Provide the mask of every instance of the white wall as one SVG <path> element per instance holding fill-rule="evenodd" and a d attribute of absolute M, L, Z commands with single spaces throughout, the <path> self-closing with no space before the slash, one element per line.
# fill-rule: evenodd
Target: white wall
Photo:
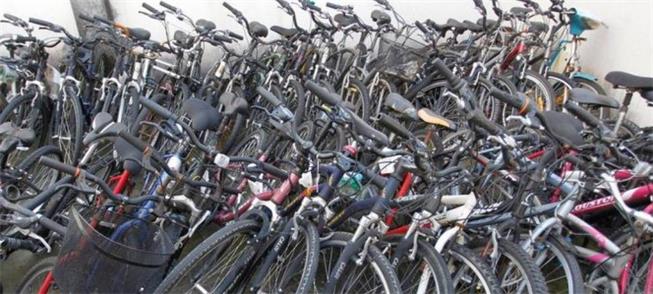
<path fill-rule="evenodd" d="M 581 63 L 585 70 L 594 74 L 600 78 L 602 84 L 616 97 L 621 98 L 624 94 L 619 91 L 613 92 L 603 79 L 606 73 L 613 70 L 621 70 L 647 76 L 653 76 L 653 0 L 566 0 L 567 6 L 574 6 L 589 12 L 606 23 L 608 27 L 585 33 L 588 40 L 581 49 Z M 477 20 L 478 16 L 471 0 L 390 0 L 401 14 L 409 21 L 420 20 L 430 18 L 437 22 L 445 22 L 449 18 Z M 68 0 L 3 0 L 0 6 L 0 13 L 8 12 L 23 17 L 34 16 L 53 21 L 76 32 L 70 4 Z M 242 32 L 242 28 L 230 17 L 221 0 L 169 0 L 168 2 L 181 8 L 187 14 L 194 18 L 204 18 L 215 22 L 218 27 Z M 228 0 L 231 4 L 243 12 L 248 19 L 259 21 L 268 26 L 274 25 L 291 26 L 291 19 L 277 8 L 274 0 Z M 110 0 L 117 20 L 131 26 L 143 27 L 151 31 L 153 39 L 162 39 L 164 35 L 162 27 L 159 23 L 138 13 L 141 8 L 141 1 L 127 0 Z M 653 125 L 653 116 L 642 99 L 634 99 L 630 118 L 642 125 Z M 369 14 L 375 8 L 373 0 L 330 0 L 335 3 L 353 5 L 360 16 L 366 21 L 370 21 Z M 516 0 L 501 0 L 503 7 L 508 8 L 517 4 Z M 306 14 L 300 12 L 300 23 L 308 25 L 310 22 Z M 9 26 L 0 24 L 0 32 L 6 33 Z M 158 0 L 146 0 L 154 6 L 158 7 Z M 317 5 L 323 7 L 327 0 L 317 0 Z M 543 5 L 548 5 L 548 0 L 538 0 Z M 276 34 L 271 32 L 269 38 L 277 38 Z M 185 25 L 177 23 L 182 29 Z M 491 1 L 485 0 L 487 6 Z"/>

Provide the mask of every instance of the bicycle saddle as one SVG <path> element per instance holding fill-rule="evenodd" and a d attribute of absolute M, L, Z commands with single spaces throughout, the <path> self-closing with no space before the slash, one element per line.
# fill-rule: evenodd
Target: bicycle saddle
<path fill-rule="evenodd" d="M 541 33 L 545 33 L 549 30 L 549 26 L 547 24 L 540 22 L 530 22 L 530 25 L 528 29 L 529 32 L 537 34 Z"/>
<path fill-rule="evenodd" d="M 467 28 L 469 30 L 472 32 L 477 33 L 483 31 L 483 29 L 482 25 L 480 25 L 468 20 L 464 20 L 463 23 Z"/>
<path fill-rule="evenodd" d="M 463 33 L 463 32 L 467 30 L 467 26 L 454 19 L 452 19 L 450 18 L 444 26 L 446 28 L 451 29 L 457 34 Z"/>
<path fill-rule="evenodd" d="M 444 127 L 454 131 L 457 129 L 455 123 L 436 113 L 430 109 L 426 108 L 421 108 L 417 113 L 418 117 L 424 122 L 433 125 Z"/>
<path fill-rule="evenodd" d="M 114 140 L 114 150 L 116 151 L 118 159 L 122 164 L 123 169 L 127 171 L 132 175 L 137 175 L 141 171 L 142 167 L 143 153 L 133 145 L 123 139 L 119 137 Z"/>
<path fill-rule="evenodd" d="M 223 110 L 224 114 L 229 115 L 236 113 L 239 113 L 243 115 L 249 115 L 249 105 L 247 101 L 241 97 L 236 97 L 235 93 L 226 92 L 220 96 L 219 101 L 220 104 L 224 105 L 225 109 Z"/>
<path fill-rule="evenodd" d="M 583 104 L 593 105 L 611 108 L 619 108 L 620 106 L 619 102 L 614 98 L 598 94 L 595 93 L 587 89 L 581 88 L 573 88 L 570 93 L 571 93 L 570 98 L 574 101 Z"/>
<path fill-rule="evenodd" d="M 650 101 L 653 101 L 653 78 L 649 77 L 638 76 L 631 74 L 619 71 L 614 71 L 606 74 L 605 80 L 611 83 L 616 88 L 625 88 L 634 91 L 638 91 L 642 97 Z"/>
<path fill-rule="evenodd" d="M 278 26 L 275 25 L 270 27 L 270 30 L 288 39 L 289 39 L 295 36 L 298 32 L 298 30 L 296 29 L 290 28 L 292 29 L 285 28 Z"/>
<path fill-rule="evenodd" d="M 582 122 L 569 114 L 555 111 L 545 111 L 540 113 L 539 117 L 543 125 L 554 138 L 561 143 L 576 148 L 585 144 L 585 142 L 581 134 L 583 127 Z"/>
<path fill-rule="evenodd" d="M 384 105 L 388 107 L 394 111 L 413 119 L 417 119 L 417 111 L 414 105 L 409 101 L 400 95 L 396 93 L 391 93 L 387 95 L 384 101 Z"/>
<path fill-rule="evenodd" d="M 519 18 L 525 18 L 528 14 L 532 12 L 533 11 L 529 8 L 519 7 L 514 7 L 510 9 L 510 13 Z"/>
<path fill-rule="evenodd" d="M 356 23 L 356 21 L 355 17 L 346 15 L 342 13 L 340 13 L 334 16 L 334 21 L 341 27 L 346 27 Z"/>
<path fill-rule="evenodd" d="M 390 23 L 392 21 L 391 20 L 390 16 L 386 13 L 380 10 L 375 10 L 371 12 L 371 17 L 373 21 L 374 22 L 379 26 L 385 25 Z"/>
<path fill-rule="evenodd" d="M 182 31 L 178 30 L 174 32 L 173 37 L 174 42 L 179 46 L 180 46 L 187 49 L 191 47 L 193 42 L 192 37 Z"/>
<path fill-rule="evenodd" d="M 250 22 L 248 28 L 250 32 L 254 37 L 263 38 L 267 36 L 268 34 L 268 30 L 266 26 L 258 22 L 254 21 Z"/>
<path fill-rule="evenodd" d="M 486 22 L 486 27 L 491 28 L 489 27 L 494 27 L 497 23 L 497 21 L 496 20 L 486 19 L 485 24 Z M 479 18 L 476 23 L 482 27 L 483 25 L 483 18 Z"/>
<path fill-rule="evenodd" d="M 198 19 L 195 24 L 197 32 L 201 34 L 204 33 L 214 30 L 216 27 L 215 23 L 211 22 L 211 21 L 203 19 Z"/>
<path fill-rule="evenodd" d="M 0 138 L 7 138 L 9 137 L 17 139 L 22 145 L 31 145 L 36 137 L 34 130 L 27 128 L 21 128 L 17 127 L 10 122 L 7 122 L 0 124 Z"/>
<path fill-rule="evenodd" d="M 183 103 L 182 109 L 187 113 L 191 120 L 191 126 L 194 130 L 198 131 L 211 130 L 216 130 L 219 125 L 221 120 L 221 116 L 217 109 L 213 107 L 208 103 L 202 100 L 195 98 L 189 98 L 191 99 L 186 99 Z"/>
<path fill-rule="evenodd" d="M 148 30 L 140 28 L 127 28 L 128 33 L 131 38 L 136 41 L 146 41 L 150 39 L 151 35 L 151 34 Z"/>

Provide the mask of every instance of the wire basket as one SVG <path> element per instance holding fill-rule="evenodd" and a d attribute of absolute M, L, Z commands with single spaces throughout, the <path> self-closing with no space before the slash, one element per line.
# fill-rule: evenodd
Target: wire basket
<path fill-rule="evenodd" d="M 379 44 L 378 57 L 375 64 L 385 73 L 391 75 L 407 80 L 414 80 L 420 69 L 426 60 L 430 48 L 422 42 L 410 37 L 409 35 L 398 35 L 394 33 L 385 33 L 379 40 Z"/>
<path fill-rule="evenodd" d="M 74 293 L 121 293 L 152 292 L 163 278 L 172 254 L 174 253 L 174 245 L 162 229 L 147 221 L 131 218 L 128 214 L 105 210 L 101 211 L 95 211 L 89 210 L 81 212 L 73 207 L 67 231 L 53 274 L 58 286 L 65 292 Z M 117 229 L 125 227 L 129 228 L 116 235 Z M 126 226 L 120 226 L 128 222 L 132 225 Z M 120 237 L 111 238 L 112 235 Z"/>

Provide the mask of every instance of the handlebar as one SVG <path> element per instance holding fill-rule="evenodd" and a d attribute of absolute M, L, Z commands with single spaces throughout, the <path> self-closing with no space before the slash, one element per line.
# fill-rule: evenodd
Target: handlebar
<path fill-rule="evenodd" d="M 463 84 L 462 80 L 453 73 L 441 59 L 437 58 L 436 59 L 433 64 L 433 65 L 439 73 L 443 75 L 450 85 L 452 89 L 458 90 Z"/>
<path fill-rule="evenodd" d="M 526 96 L 526 100 L 523 100 L 497 88 L 493 87 L 490 91 L 490 95 L 507 104 L 519 110 L 519 114 L 523 114 L 532 112 L 536 111 L 535 106 L 531 104 Z"/>
<path fill-rule="evenodd" d="M 160 1 L 159 5 L 160 4 L 163 7 L 167 9 L 176 12 L 180 10 L 176 7 L 164 1 Z M 148 8 L 144 6 L 145 8 L 149 10 Z"/>
<path fill-rule="evenodd" d="M 482 112 L 478 111 L 472 111 L 470 118 L 469 116 L 470 122 L 471 122 L 476 125 L 487 131 L 492 135 L 498 135 L 502 133 L 503 133 L 503 129 L 497 124 L 494 122 L 489 120 Z"/>
<path fill-rule="evenodd" d="M 234 38 L 238 40 L 244 40 L 244 37 L 241 35 L 231 31 L 227 31 L 228 35 L 232 38 Z"/>
<path fill-rule="evenodd" d="M 227 2 L 223 2 L 223 6 L 229 10 L 232 14 L 238 18 L 242 18 L 243 16 L 243 14 L 238 10 L 232 6 L 228 3 Z"/>
<path fill-rule="evenodd" d="M 31 23 L 45 27 L 52 28 L 50 29 L 57 27 L 53 23 L 43 20 L 35 18 L 30 17 L 29 20 L 30 24 Z"/>
<path fill-rule="evenodd" d="M 333 106 L 338 105 L 342 102 L 340 97 L 337 94 L 331 93 L 325 88 L 312 81 L 308 81 L 305 83 L 305 87 L 311 91 L 313 93 L 319 98 L 326 103 Z"/>
<path fill-rule="evenodd" d="M 270 103 L 274 107 L 276 107 L 282 104 L 282 103 L 275 95 L 264 88 L 260 86 L 259 85 L 256 89 L 258 93 Z"/>
<path fill-rule="evenodd" d="M 155 8 L 147 3 L 143 2 L 145 3 L 142 3 L 142 7 L 150 12 L 150 13 L 154 14 L 158 14 L 161 12 Z"/>

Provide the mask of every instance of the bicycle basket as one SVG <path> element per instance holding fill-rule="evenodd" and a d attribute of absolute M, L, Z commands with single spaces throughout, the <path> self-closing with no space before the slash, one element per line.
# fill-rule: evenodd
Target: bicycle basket
<path fill-rule="evenodd" d="M 54 279 L 62 291 L 73 293 L 123 293 L 152 292 L 163 278 L 171 256 L 174 252 L 174 246 L 162 229 L 149 222 L 138 219 L 130 218 L 128 213 L 118 213 L 104 210 L 95 212 L 90 211 L 80 213 L 77 209 L 72 208 L 71 218 L 57 262 L 53 271 Z M 112 239 L 112 235 L 121 237 Z"/>
<path fill-rule="evenodd" d="M 378 57 L 376 62 L 378 67 L 385 73 L 391 75 L 407 80 L 414 80 L 424 62 L 426 61 L 427 55 L 430 48 L 423 43 L 408 36 L 400 35 L 393 33 L 386 33 L 380 38 L 379 43 Z"/>

